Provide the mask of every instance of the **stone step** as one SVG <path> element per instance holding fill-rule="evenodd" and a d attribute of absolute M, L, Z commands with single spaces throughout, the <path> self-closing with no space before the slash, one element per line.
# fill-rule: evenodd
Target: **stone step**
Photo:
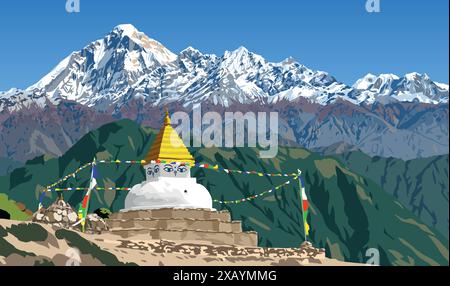
<path fill-rule="evenodd" d="M 167 209 L 143 210 L 130 211 L 115 213 L 110 216 L 110 219 L 120 219 L 124 220 L 140 218 L 168 219 L 180 219 L 184 218 L 197 219 L 203 220 L 216 219 L 225 222 L 231 222 L 231 214 L 227 211 L 215 211 L 204 209 L 176 209 L 171 208 Z"/>
<path fill-rule="evenodd" d="M 227 222 L 216 219 L 198 219 L 184 218 L 180 219 L 168 218 L 170 219 L 162 218 L 157 219 L 153 218 L 137 218 L 126 220 L 112 219 L 108 219 L 107 223 L 111 230 L 132 229 L 154 229 L 177 230 L 200 230 L 204 231 L 227 232 L 239 233 L 242 232 L 242 226 L 240 221 Z"/>
<path fill-rule="evenodd" d="M 202 242 L 211 243 L 219 245 L 228 245 L 252 247 L 257 247 L 258 241 L 258 237 L 256 232 L 242 232 L 238 233 L 228 232 L 222 232 L 190 230 L 177 230 L 155 229 L 137 229 L 110 230 L 112 234 L 117 235 L 125 239 L 136 240 L 165 240 L 191 242 Z"/>

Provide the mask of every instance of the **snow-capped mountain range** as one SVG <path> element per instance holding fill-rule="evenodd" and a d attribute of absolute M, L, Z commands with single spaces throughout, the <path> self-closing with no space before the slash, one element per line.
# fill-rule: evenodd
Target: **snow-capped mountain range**
<path fill-rule="evenodd" d="M 106 110 L 112 106 L 118 108 L 132 99 L 141 99 L 144 103 L 154 105 L 179 102 L 186 106 L 202 102 L 206 102 L 226 107 L 234 103 L 246 104 L 251 103 L 270 104 L 285 100 L 293 101 L 299 98 L 306 98 L 311 102 L 326 105 L 341 99 L 356 104 L 365 104 L 413 101 L 433 104 L 448 103 L 449 91 L 448 85 L 434 82 L 425 74 L 412 73 L 401 77 L 390 74 L 375 75 L 369 74 L 350 86 L 340 82 L 326 72 L 312 70 L 290 58 L 278 63 L 272 63 L 242 47 L 232 51 L 227 51 L 221 56 L 205 54 L 191 47 L 182 51 L 177 55 L 129 24 L 116 26 L 105 38 L 95 41 L 79 51 L 74 52 L 62 61 L 48 74 L 35 84 L 25 90 L 13 89 L 0 93 L 0 110 L 16 111 L 33 104 L 43 107 L 49 102 L 56 104 L 62 100 L 69 100 L 100 110 Z"/>
<path fill-rule="evenodd" d="M 190 112 L 193 104 L 203 103 L 202 110 L 216 111 L 222 114 L 228 111 L 278 112 L 279 116 L 279 132 L 280 146 L 299 146 L 313 150 L 335 150 L 334 146 L 345 146 L 337 149 L 360 150 L 371 156 L 394 157 L 407 160 L 444 154 L 448 154 L 448 85 L 434 82 L 425 74 L 412 73 L 401 77 L 390 74 L 375 75 L 369 74 L 350 86 L 340 82 L 326 72 L 315 71 L 289 58 L 279 63 L 272 63 L 242 47 L 219 56 L 203 53 L 191 47 L 175 54 L 156 41 L 149 38 L 131 25 L 119 25 L 104 38 L 94 42 L 77 52 L 73 52 L 37 83 L 24 90 L 14 89 L 0 93 L 0 156 L 22 163 L 41 155 L 59 156 L 65 152 L 86 133 L 107 123 L 122 119 L 130 119 L 143 125 L 158 128 L 161 124 L 162 106 L 167 104 L 170 110 Z"/>

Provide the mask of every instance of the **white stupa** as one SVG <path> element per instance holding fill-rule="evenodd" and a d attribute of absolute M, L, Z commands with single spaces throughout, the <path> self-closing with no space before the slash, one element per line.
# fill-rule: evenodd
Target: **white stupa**
<path fill-rule="evenodd" d="M 128 194 L 125 200 L 125 209 L 121 211 L 173 208 L 202 209 L 212 209 L 212 199 L 207 189 L 203 186 L 197 183 L 195 178 L 191 178 L 190 173 L 190 168 L 195 162 L 192 156 L 175 130 L 172 128 L 168 112 L 166 112 L 164 124 L 156 138 L 154 143 L 145 159 L 147 163 L 144 167 L 146 174 L 146 181 L 134 186 Z"/>

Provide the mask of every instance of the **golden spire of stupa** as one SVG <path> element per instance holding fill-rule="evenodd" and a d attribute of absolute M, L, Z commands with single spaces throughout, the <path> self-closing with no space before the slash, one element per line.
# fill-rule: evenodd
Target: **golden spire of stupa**
<path fill-rule="evenodd" d="M 167 107 L 166 106 L 165 111 L 164 126 L 171 125 L 171 122 L 169 112 Z"/>
<path fill-rule="evenodd" d="M 176 162 L 181 162 L 185 163 L 194 164 L 195 160 L 188 150 L 184 143 L 172 126 L 168 110 L 166 109 L 164 121 L 164 125 L 156 137 L 154 142 L 150 150 L 145 159 L 146 162 L 161 160 L 159 161 Z"/>

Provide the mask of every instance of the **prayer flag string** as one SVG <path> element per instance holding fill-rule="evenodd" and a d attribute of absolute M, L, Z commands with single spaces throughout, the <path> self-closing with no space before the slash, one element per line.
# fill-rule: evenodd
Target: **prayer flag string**
<path fill-rule="evenodd" d="M 181 162 L 173 162 L 162 160 L 149 161 L 141 160 L 100 160 L 95 162 L 98 164 L 135 164 L 144 165 L 152 163 L 155 164 L 179 164 L 199 168 L 224 172 L 228 174 L 235 173 L 245 175 L 254 175 L 262 177 L 266 176 L 271 177 L 292 177 L 292 179 L 280 185 L 258 194 L 253 195 L 239 200 L 212 200 L 216 203 L 227 204 L 237 204 L 254 200 L 261 197 L 277 191 L 285 186 L 298 179 L 303 180 L 299 177 L 300 173 L 267 173 L 255 171 L 235 170 L 220 167 L 217 165 L 212 165 L 204 163 L 198 163 L 192 164 Z M 76 187 L 70 188 L 54 188 L 58 185 L 63 183 L 71 178 L 75 178 L 78 173 L 91 166 L 94 163 L 90 162 L 82 166 L 71 173 L 65 176 L 56 182 L 46 187 L 44 191 L 39 198 L 39 209 L 42 208 L 43 200 L 46 192 L 82 191 L 88 191 L 89 188 Z M 132 188 L 122 187 L 113 187 L 109 188 L 97 187 L 92 190 L 103 191 L 130 191 Z"/>
<path fill-rule="evenodd" d="M 78 188 L 61 188 L 47 189 L 46 192 L 54 192 L 73 191 L 86 191 L 90 189 L 88 188 L 76 187 Z M 97 188 L 93 188 L 93 190 L 102 191 L 130 191 L 131 189 L 132 188 L 118 187 L 107 188 L 103 187 L 95 187 Z"/>
<path fill-rule="evenodd" d="M 216 203 L 227 204 L 239 204 L 245 202 L 251 201 L 264 196 L 275 192 L 290 184 L 292 183 L 290 182 L 297 180 L 298 178 L 299 177 L 294 177 L 293 179 L 288 181 L 269 190 L 250 196 L 249 197 L 237 200 L 227 200 L 223 201 L 219 200 L 214 200 L 212 201 Z"/>

